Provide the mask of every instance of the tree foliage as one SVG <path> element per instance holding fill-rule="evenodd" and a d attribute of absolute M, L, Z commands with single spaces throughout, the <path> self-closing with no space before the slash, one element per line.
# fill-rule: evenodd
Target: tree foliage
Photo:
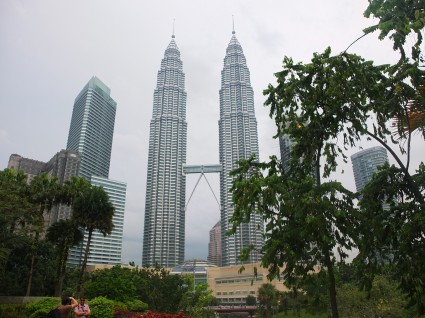
<path fill-rule="evenodd" d="M 391 258 L 394 262 L 399 285 L 417 307 L 419 313 L 424 313 L 424 239 L 425 235 L 423 165 L 413 175 L 410 171 L 410 149 L 412 132 L 417 129 L 423 132 L 425 107 L 422 91 L 425 83 L 425 73 L 420 66 L 422 59 L 420 48 L 424 23 L 424 1 L 371 0 L 365 14 L 377 17 L 380 22 L 364 32 L 381 31 L 380 38 L 390 37 L 402 57 L 395 65 L 377 65 L 357 55 L 345 52 L 333 56 L 330 47 L 322 53 L 314 53 L 310 63 L 295 63 L 291 57 L 284 57 L 282 70 L 276 74 L 277 85 L 270 85 L 263 93 L 267 96 L 266 105 L 270 107 L 270 115 L 276 122 L 277 136 L 287 135 L 293 142 L 290 165 L 284 169 L 276 157 L 271 157 L 269 162 L 259 163 L 253 158 L 239 162 L 239 168 L 233 171 L 234 181 L 232 190 L 235 212 L 232 219 L 235 230 L 241 222 L 248 222 L 252 213 L 261 213 L 266 223 L 265 244 L 262 250 L 262 265 L 270 268 L 269 278 L 282 275 L 288 285 L 297 287 L 317 264 L 327 271 L 332 317 L 338 317 L 335 276 L 333 269 L 335 262 L 346 257 L 345 251 L 355 246 L 360 249 L 359 262 L 365 287 L 371 288 L 374 275 L 378 267 Z M 384 167 L 362 193 L 351 193 L 341 183 L 330 180 L 333 172 L 338 172 L 338 162 L 347 162 L 347 152 L 366 139 L 380 143 L 391 155 L 398 165 Z M 407 58 L 403 47 L 410 32 L 417 36 L 417 42 L 413 45 L 411 58 Z M 397 149 L 406 154 L 406 162 L 397 154 Z M 393 123 L 398 135 L 390 128 Z M 355 204 L 357 199 L 361 199 L 359 207 Z"/>
<path fill-rule="evenodd" d="M 259 317 L 266 318 L 270 318 L 278 311 L 279 292 L 272 284 L 264 283 L 258 290 L 258 313 Z"/>
<path fill-rule="evenodd" d="M 79 292 L 83 281 L 83 276 L 87 264 L 93 232 L 96 231 L 100 232 L 104 236 L 111 234 L 113 227 L 113 217 L 115 209 L 103 187 L 91 186 L 84 190 L 77 196 L 72 204 L 73 210 L 73 217 L 78 225 L 82 227 L 87 233 L 87 242 L 84 254 L 78 288 L 77 292 Z"/>

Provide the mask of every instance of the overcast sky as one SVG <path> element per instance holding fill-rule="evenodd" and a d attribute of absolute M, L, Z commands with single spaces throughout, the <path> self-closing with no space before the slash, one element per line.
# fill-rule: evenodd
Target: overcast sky
<path fill-rule="evenodd" d="M 271 155 L 279 153 L 278 141 L 272 138 L 275 133 L 275 126 L 263 104 L 265 99 L 262 93 L 269 83 L 275 83 L 273 74 L 281 69 L 283 56 L 290 56 L 296 61 L 308 62 L 314 52 L 322 52 L 328 45 L 337 54 L 363 33 L 362 29 L 372 24 L 373 20 L 362 18 L 368 0 L 327 0 L 323 1 L 301 0 L 296 1 L 272 0 L 151 1 L 61 0 L 0 0 L 0 170 L 6 168 L 10 154 L 16 153 L 28 158 L 46 161 L 66 146 L 74 99 L 94 74 L 111 89 L 111 96 L 117 103 L 117 110 L 109 178 L 127 183 L 127 195 L 122 258 L 124 262 L 132 261 L 141 264 L 149 128 L 152 112 L 153 93 L 161 60 L 171 39 L 175 19 L 175 39 L 180 51 L 186 78 L 188 135 L 187 164 L 205 164 L 218 163 L 218 130 L 220 75 L 226 48 L 231 38 L 233 14 L 236 35 L 243 48 L 251 74 L 251 82 L 254 92 L 259 135 L 260 159 L 265 160 Z M 218 205 L 205 180 L 201 180 L 188 206 L 186 220 L 186 259 L 197 257 L 206 259 L 209 230 L 219 219 Z M 380 42 L 375 34 L 363 38 L 348 51 L 359 54 L 380 64 L 396 61 L 397 57 L 388 41 Z M 333 176 L 355 191 L 351 162 Z M 186 195 L 188 199 L 199 176 L 191 175 L 187 177 Z M 219 175 L 206 175 L 215 193 L 219 196 Z M 416 147 L 414 155 L 415 163 L 425 155 L 424 147 Z M 364 142 L 362 148 L 376 145 Z"/>

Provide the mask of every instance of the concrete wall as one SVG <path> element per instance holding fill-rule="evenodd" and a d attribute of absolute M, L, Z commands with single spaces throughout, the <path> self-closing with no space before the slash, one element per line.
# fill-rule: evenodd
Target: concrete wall
<path fill-rule="evenodd" d="M 32 296 L 28 297 L 22 296 L 0 296 L 0 304 L 20 304 L 32 302 L 38 300 L 45 298 L 46 297 L 38 297 Z M 58 302 L 59 304 L 60 300 L 58 297 Z"/>

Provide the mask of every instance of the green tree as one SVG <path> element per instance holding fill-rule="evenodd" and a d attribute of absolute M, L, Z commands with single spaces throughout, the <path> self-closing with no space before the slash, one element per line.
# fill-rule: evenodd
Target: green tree
<path fill-rule="evenodd" d="M 260 317 L 267 318 L 271 317 L 276 313 L 278 308 L 279 292 L 272 284 L 266 283 L 261 286 L 258 290 L 258 313 Z"/>
<path fill-rule="evenodd" d="M 251 306 L 255 306 L 257 302 L 256 299 L 256 297 L 251 295 L 248 295 L 246 298 L 246 305 Z"/>
<path fill-rule="evenodd" d="M 181 299 L 179 306 L 180 311 L 186 312 L 189 316 L 194 317 L 208 317 L 213 315 L 212 311 L 207 308 L 209 306 L 217 303 L 217 299 L 212 296 L 212 291 L 208 289 L 208 285 L 204 283 L 194 285 L 194 280 L 192 275 L 184 275 L 184 292 Z"/>
<path fill-rule="evenodd" d="M 423 267 L 423 245 L 424 224 L 423 219 L 424 200 L 421 168 L 414 176 L 409 173 L 411 128 L 404 136 L 406 143 L 398 143 L 392 136 L 389 124 L 396 118 L 412 127 L 411 113 L 408 109 L 411 100 L 424 100 L 418 97 L 418 88 L 424 84 L 424 73 L 419 67 L 421 49 L 414 47 L 411 60 L 406 58 L 400 45 L 404 44 L 407 33 L 413 30 L 421 42 L 421 34 L 416 29 L 417 23 L 423 27 L 424 3 L 416 1 L 406 1 L 416 6 L 410 7 L 402 1 L 377 1 L 371 1 L 366 14 L 383 15 L 381 23 L 365 32 L 377 29 L 384 30 L 383 37 L 390 32 L 394 36 L 395 48 L 401 51 L 402 57 L 396 65 L 376 66 L 356 55 L 344 52 L 333 57 L 329 48 L 322 54 L 315 53 L 310 64 L 294 63 L 291 58 L 285 57 L 282 71 L 276 74 L 278 86 L 270 85 L 264 92 L 268 97 L 266 103 L 270 108 L 270 116 L 274 118 L 277 126 L 277 135 L 288 135 L 295 143 L 292 153 L 292 160 L 288 171 L 284 171 L 274 157 L 267 163 L 258 163 L 252 159 L 240 162 L 240 168 L 234 171 L 235 226 L 249 219 L 250 213 L 261 213 L 266 221 L 266 242 L 263 252 L 263 266 L 272 265 L 270 273 L 271 277 L 279 275 L 279 268 L 285 264 L 283 275 L 288 284 L 293 285 L 313 269 L 314 264 L 323 265 L 328 272 L 330 300 L 333 318 L 338 316 L 333 268 L 335 259 L 333 252 L 338 246 L 348 250 L 356 243 L 366 265 L 371 257 L 389 246 L 399 247 L 399 256 L 396 260 L 400 270 L 400 286 L 407 292 L 414 303 L 421 301 L 419 294 L 423 288 L 423 279 L 409 278 L 407 268 L 413 265 L 420 271 Z M 357 144 L 363 138 L 376 140 L 388 150 L 398 164 L 398 168 L 391 168 L 380 181 L 385 181 L 385 188 L 378 182 L 374 183 L 374 196 L 364 197 L 360 210 L 354 209 L 353 202 L 355 196 L 337 182 L 322 182 L 321 178 L 329 178 L 332 172 L 336 171 L 338 159 L 347 160 L 346 151 Z M 389 224 L 391 241 L 403 240 L 389 245 L 384 235 L 377 237 L 385 223 Z M 403 163 L 392 147 L 399 147 L 402 152 L 407 153 L 407 162 Z M 408 234 L 402 236 L 397 229 L 397 225 L 405 224 Z M 403 199 L 400 204 L 395 201 L 396 191 L 388 188 L 398 189 L 399 184 L 404 187 L 396 194 Z M 393 207 L 388 214 L 382 207 L 384 200 Z M 340 260 L 346 256 L 340 248 Z M 400 26 L 400 16 L 405 29 Z M 414 246 L 408 248 L 413 239 Z M 418 103 L 423 111 L 423 103 Z M 371 231 L 370 224 L 375 225 Z M 373 240 L 375 244 L 368 245 Z M 373 273 L 367 277 L 373 278 Z"/>
<path fill-rule="evenodd" d="M 60 297 L 62 293 L 63 283 L 64 278 L 66 269 L 66 264 L 68 257 L 70 247 L 77 245 L 83 240 L 84 235 L 80 228 L 72 220 L 61 220 L 53 224 L 49 227 L 47 231 L 46 238 L 56 246 L 57 256 L 57 260 L 56 279 L 57 281 L 55 291 L 55 296 Z"/>
<path fill-rule="evenodd" d="M 115 266 L 110 269 L 97 270 L 89 274 L 86 283 L 84 284 L 85 296 L 88 298 L 94 298 L 98 296 L 102 296 L 115 301 L 125 302 L 136 299 L 139 297 L 136 292 L 136 286 L 133 277 L 132 269 L 122 268 L 119 266 Z"/>
<path fill-rule="evenodd" d="M 185 280 L 178 275 L 171 275 L 169 271 L 163 268 L 157 267 L 151 267 L 149 268 L 138 268 L 136 272 L 138 282 L 137 286 L 138 292 L 141 296 L 141 300 L 149 305 L 149 309 L 153 311 L 172 313 L 177 313 L 180 308 L 180 304 L 182 300 L 183 294 L 189 286 L 184 286 Z M 174 291 L 171 294 L 170 291 Z"/>
<path fill-rule="evenodd" d="M 61 188 L 56 177 L 49 177 L 46 173 L 42 173 L 33 178 L 30 184 L 28 194 L 30 202 L 38 205 L 39 207 L 36 217 L 38 221 L 33 227 L 34 234 L 35 234 L 32 246 L 31 266 L 30 267 L 26 296 L 30 296 L 31 290 L 34 266 L 36 261 L 38 247 L 40 235 L 45 230 L 43 214 L 45 213 L 49 213 L 53 206 L 60 202 L 60 196 Z"/>
<path fill-rule="evenodd" d="M 84 254 L 79 281 L 77 288 L 78 293 L 81 289 L 84 272 L 86 267 L 93 233 L 95 230 L 98 231 L 105 236 L 111 234 L 113 227 L 113 217 L 115 209 L 109 199 L 108 195 L 102 187 L 92 186 L 85 190 L 75 198 L 72 204 L 73 210 L 73 217 L 80 226 L 82 226 L 87 233 L 87 243 Z"/>
<path fill-rule="evenodd" d="M 0 172 L 0 277 L 4 276 L 4 270 L 10 254 L 15 247 L 28 243 L 26 239 L 28 237 L 29 225 L 34 223 L 37 210 L 37 206 L 29 201 L 27 194 L 28 192 L 28 187 L 26 175 L 22 171 L 16 172 L 10 169 L 6 169 Z"/>

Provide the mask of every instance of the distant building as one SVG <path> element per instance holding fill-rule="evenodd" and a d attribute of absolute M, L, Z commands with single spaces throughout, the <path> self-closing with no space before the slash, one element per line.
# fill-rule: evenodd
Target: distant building
<path fill-rule="evenodd" d="M 183 166 L 186 162 L 187 132 L 186 109 L 185 75 L 183 71 L 183 64 L 180 58 L 180 52 L 173 36 L 165 52 L 157 78 L 157 85 L 154 91 L 153 112 L 150 124 L 150 130 L 145 207 L 142 264 L 145 266 L 157 264 L 164 267 L 172 267 L 183 263 L 184 259 L 185 239 L 185 208 L 186 178 L 183 172 Z"/>
<path fill-rule="evenodd" d="M 221 87 L 219 92 L 220 102 L 219 137 L 219 160 L 223 168 L 220 174 L 220 189 L 222 262 L 224 266 L 237 264 L 242 262 L 238 259 L 242 249 L 254 246 L 249 258 L 246 262 L 251 263 L 260 261 L 260 251 L 264 243 L 263 235 L 264 229 L 264 223 L 260 214 L 252 214 L 249 223 L 241 223 L 234 235 L 225 235 L 232 227 L 230 220 L 234 212 L 231 189 L 233 180 L 229 173 L 237 167 L 237 160 L 246 159 L 253 155 L 259 160 L 259 153 L 257 123 L 255 114 L 253 90 L 250 81 L 250 74 L 242 48 L 233 31 L 232 36 L 226 50 L 221 77 Z"/>
<path fill-rule="evenodd" d="M 378 146 L 369 148 L 356 153 L 351 156 L 352 165 L 353 169 L 356 187 L 357 192 L 360 192 L 372 178 L 375 172 L 377 172 L 379 166 L 381 166 L 387 162 L 388 162 L 387 150 L 384 147 Z"/>
<path fill-rule="evenodd" d="M 209 232 L 208 254 L 208 256 L 207 260 L 211 263 L 217 266 L 222 266 L 222 256 L 221 235 L 221 222 L 219 221 Z"/>
<path fill-rule="evenodd" d="M 79 175 L 84 177 L 90 180 L 91 176 L 98 176 L 108 178 L 114 129 L 116 109 L 117 104 L 110 96 L 110 89 L 96 77 L 92 77 L 87 84 L 79 94 L 75 100 L 69 132 L 67 146 L 68 150 L 78 151 L 81 156 L 81 161 Z"/>
<path fill-rule="evenodd" d="M 209 268 L 215 267 L 217 266 L 205 260 L 199 259 L 190 259 L 192 260 L 187 260 L 183 263 L 179 265 L 172 268 L 170 274 L 178 275 L 182 276 L 189 275 L 194 277 L 194 285 L 205 284 L 207 283 L 207 276 L 208 278 L 207 272 Z"/>
<path fill-rule="evenodd" d="M 81 158 L 78 152 L 70 150 L 61 150 L 46 163 L 45 168 L 45 172 L 50 175 L 57 177 L 60 184 L 64 184 L 65 181 L 70 180 L 72 176 L 77 176 L 79 173 L 79 169 Z M 70 219 L 72 211 L 71 207 L 65 204 L 61 204 L 53 207 L 50 213 L 49 220 L 49 225 L 50 225 L 60 220 Z"/>
<path fill-rule="evenodd" d="M 291 140 L 288 135 L 281 135 L 283 136 L 279 136 L 279 142 L 281 159 L 282 165 L 285 172 L 289 172 L 288 171 L 290 167 L 291 159 L 291 154 L 294 144 Z"/>
<path fill-rule="evenodd" d="M 94 176 L 92 176 L 90 182 L 95 186 L 102 186 L 107 193 L 111 202 L 115 208 L 115 212 L 113 218 L 113 222 L 114 226 L 111 235 L 103 236 L 100 232 L 96 231 L 93 234 L 87 264 L 93 265 L 104 264 L 113 264 L 117 265 L 121 264 L 122 241 L 123 235 L 124 218 L 126 194 L 126 184 L 122 182 L 110 180 L 110 179 Z M 87 245 L 87 235 L 86 235 L 81 246 L 70 251 L 69 262 L 73 265 L 81 265 L 84 256 L 84 252 Z"/>
<path fill-rule="evenodd" d="M 30 183 L 34 177 L 38 175 L 43 172 L 43 170 L 46 164 L 45 162 L 40 161 L 23 157 L 17 154 L 12 154 L 9 159 L 8 166 L 9 169 L 14 169 L 17 173 L 20 169 L 21 170 L 27 175 L 27 182 Z"/>
<path fill-rule="evenodd" d="M 258 290 L 263 284 L 268 283 L 272 284 L 278 291 L 290 291 L 281 281 L 276 279 L 270 282 L 267 278 L 268 270 L 260 266 L 260 263 L 243 265 L 245 269 L 241 272 L 240 269 L 241 265 L 237 265 L 222 267 L 211 267 L 207 268 L 208 282 L 208 288 L 213 291 L 213 296 L 219 300 L 220 304 L 224 306 L 235 305 L 245 305 L 247 296 L 251 295 L 252 296 L 258 298 Z"/>
<path fill-rule="evenodd" d="M 40 161 L 23 157 L 17 154 L 12 154 L 9 159 L 8 168 L 12 169 L 16 171 L 22 170 L 27 176 L 27 182 L 30 183 L 34 177 L 44 172 L 53 177 L 57 177 L 59 184 L 63 184 L 73 176 L 77 176 L 79 171 L 80 157 L 77 151 L 62 150 L 55 154 L 47 163 Z M 44 214 L 45 224 L 45 228 L 61 219 L 66 219 L 70 217 L 71 209 L 68 205 L 60 205 L 58 206 L 54 206 L 49 212 Z"/>

